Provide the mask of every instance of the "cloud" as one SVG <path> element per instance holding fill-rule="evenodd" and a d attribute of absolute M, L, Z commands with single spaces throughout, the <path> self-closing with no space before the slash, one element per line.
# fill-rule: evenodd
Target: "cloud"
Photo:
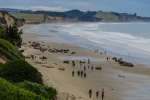
<path fill-rule="evenodd" d="M 42 6 L 31 6 L 30 8 L 35 10 L 39 10 L 52 11 L 67 11 L 68 9 L 60 7 L 54 7 Z"/>

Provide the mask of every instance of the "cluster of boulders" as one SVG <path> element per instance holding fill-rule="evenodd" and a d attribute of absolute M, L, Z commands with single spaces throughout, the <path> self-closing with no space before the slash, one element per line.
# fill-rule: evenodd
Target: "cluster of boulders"
<path fill-rule="evenodd" d="M 39 57 L 39 59 L 43 59 L 43 60 L 48 58 L 44 56 L 43 57 Z"/>
<path fill-rule="evenodd" d="M 69 64 L 69 61 L 63 61 L 63 63 Z"/>
<path fill-rule="evenodd" d="M 123 61 L 115 57 L 114 57 L 111 59 L 116 61 L 114 62 L 117 62 L 122 66 L 134 67 L 134 65 L 133 64 L 129 62 Z"/>
<path fill-rule="evenodd" d="M 79 63 L 85 63 L 85 61 L 79 61 Z"/>
<path fill-rule="evenodd" d="M 62 53 L 68 53 L 69 51 L 69 49 L 59 49 L 61 50 L 57 49 L 50 49 L 47 51 L 55 53 L 61 52 Z"/>

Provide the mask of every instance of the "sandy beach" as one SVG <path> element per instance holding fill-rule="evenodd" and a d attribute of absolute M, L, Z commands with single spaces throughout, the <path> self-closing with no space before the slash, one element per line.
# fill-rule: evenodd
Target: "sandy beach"
<path fill-rule="evenodd" d="M 94 49 L 90 49 L 76 44 L 73 44 L 68 41 L 62 41 L 64 40 L 58 41 L 57 35 L 42 35 L 24 32 L 22 36 L 24 40 L 22 41 L 26 43 L 26 45 L 22 45 L 21 49 L 25 50 L 23 53 L 24 56 L 29 56 L 27 55 L 32 54 L 36 56 L 36 59 L 25 59 L 42 73 L 43 77 L 42 77 L 45 85 L 55 87 L 58 91 L 58 100 L 103 100 L 101 98 L 101 92 L 103 88 L 105 89 L 105 93 L 104 100 L 145 100 L 149 98 L 147 94 L 143 95 L 141 92 L 141 95 L 139 91 L 143 91 L 145 92 L 149 90 L 143 90 L 143 88 L 138 86 L 145 83 L 150 83 L 149 81 L 150 77 L 149 78 L 150 73 L 149 72 L 150 68 L 148 65 L 138 64 L 134 64 L 134 67 L 129 67 L 121 66 L 116 62 L 112 59 L 113 55 L 107 55 L 100 51 L 96 54 Z M 43 48 L 47 48 L 47 50 L 43 52 L 42 53 L 39 49 L 35 49 L 31 46 L 30 46 L 32 42 L 37 42 L 41 44 Z M 69 53 L 64 53 L 56 52 L 58 53 L 49 52 L 48 50 L 53 48 L 60 49 L 69 49 Z M 77 71 L 80 70 L 78 71 L 84 70 L 84 64 L 86 68 L 86 74 L 87 74 L 85 78 L 77 75 Z M 51 38 L 56 41 L 51 42 L 38 39 L 41 37 L 47 37 Z M 28 29 L 32 25 L 26 25 L 22 27 L 23 31 Z M 92 91 L 92 96 L 90 99 L 88 93 L 90 88 Z M 96 66 L 101 66 L 102 70 L 96 70 L 95 67 L 98 67 Z M 79 61 L 85 61 L 81 68 Z M 97 99 L 96 96 L 96 92 L 99 91 L 99 98 Z M 62 62 L 65 60 L 69 61 L 69 65 Z M 44 56 L 48 58 L 43 60 L 39 58 Z M 73 59 L 76 65 L 72 67 L 72 63 Z M 72 74 L 73 69 L 75 71 L 75 75 L 73 77 Z M 107 57 L 111 57 L 109 61 L 106 60 Z M 59 70 L 60 67 L 66 69 L 64 70 Z M 90 59 L 90 63 L 89 65 L 88 63 L 88 58 Z M 91 69 L 92 64 L 94 68 L 93 71 Z M 70 53 L 75 52 L 74 55 Z M 147 98 L 145 99 L 139 99 L 141 98 Z M 88 70 L 88 64 L 89 68 Z M 30 41 L 31 43 L 28 42 Z"/>

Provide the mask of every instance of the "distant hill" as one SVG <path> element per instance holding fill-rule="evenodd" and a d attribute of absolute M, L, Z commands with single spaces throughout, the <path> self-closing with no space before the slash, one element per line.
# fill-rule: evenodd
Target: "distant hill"
<path fill-rule="evenodd" d="M 18 12 L 16 13 L 14 8 L 11 12 L 11 9 L 6 9 L 8 12 L 8 10 L 10 11 L 9 13 L 17 18 L 22 18 L 26 20 L 26 22 L 44 22 L 48 22 L 65 21 L 74 21 L 91 22 L 136 22 L 140 21 L 145 22 L 150 22 L 150 17 L 142 17 L 137 15 L 136 13 L 132 14 L 125 13 L 111 12 L 95 11 L 87 11 L 85 12 L 78 10 L 77 9 L 63 12 L 59 12 L 45 11 L 40 11 L 24 10 L 17 10 Z M 13 14 L 12 12 L 13 10 Z M 39 14 L 41 15 L 38 15 Z"/>

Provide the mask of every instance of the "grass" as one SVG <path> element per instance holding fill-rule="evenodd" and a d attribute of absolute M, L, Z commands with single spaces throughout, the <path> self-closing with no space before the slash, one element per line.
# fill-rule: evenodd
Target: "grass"
<path fill-rule="evenodd" d="M 27 21 L 43 21 L 44 19 L 44 15 L 42 14 L 35 14 L 23 13 L 9 12 L 9 14 L 17 18 L 22 19 L 23 18 Z"/>
<path fill-rule="evenodd" d="M 22 59 L 20 55 L 18 53 L 16 47 L 15 49 L 15 45 L 14 47 L 10 42 L 6 41 L 8 40 L 0 39 L 0 54 L 4 55 L 9 59 L 11 60 L 16 59 Z"/>
<path fill-rule="evenodd" d="M 100 18 L 102 18 L 106 20 L 118 20 L 119 19 L 118 16 L 115 15 L 110 12 L 97 12 L 97 15 L 96 13 L 95 17 Z"/>
<path fill-rule="evenodd" d="M 29 92 L 29 91 L 15 86 L 4 79 L 0 78 L 0 100 L 48 100 L 43 97 L 39 95 L 34 94 L 36 93 Z"/>

